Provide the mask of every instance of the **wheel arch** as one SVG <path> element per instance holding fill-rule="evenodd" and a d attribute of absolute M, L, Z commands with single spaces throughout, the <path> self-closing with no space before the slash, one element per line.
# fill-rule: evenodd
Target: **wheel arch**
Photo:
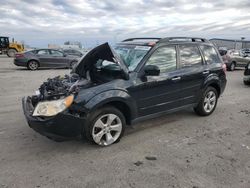
<path fill-rule="evenodd" d="M 99 107 L 110 106 L 115 107 L 117 109 L 124 115 L 126 122 L 126 124 L 131 125 L 132 117 L 131 111 L 130 107 L 124 102 L 115 100 L 113 101 L 112 101 L 105 103 L 101 106 Z"/>
<path fill-rule="evenodd" d="M 132 121 L 136 116 L 137 113 L 135 101 L 124 91 L 118 90 L 112 90 L 97 95 L 88 101 L 84 106 L 84 107 L 88 109 L 90 113 L 96 110 L 105 106 L 112 106 L 116 108 L 122 112 L 126 120 L 126 122 L 129 126 L 130 125 Z"/>
<path fill-rule="evenodd" d="M 210 84 L 206 87 L 212 87 L 216 89 L 218 95 L 219 97 L 221 93 L 221 89 L 218 83 L 214 82 Z"/>
<path fill-rule="evenodd" d="M 204 84 L 203 88 L 204 90 L 208 87 L 210 86 L 215 88 L 218 94 L 219 97 L 221 93 L 221 91 L 220 80 L 218 76 L 216 75 L 211 75 L 211 76 L 207 78 Z"/>

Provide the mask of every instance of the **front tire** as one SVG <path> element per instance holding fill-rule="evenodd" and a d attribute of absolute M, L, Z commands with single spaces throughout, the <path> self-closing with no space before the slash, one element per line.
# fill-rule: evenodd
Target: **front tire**
<path fill-rule="evenodd" d="M 218 94 L 217 90 L 213 87 L 208 87 L 204 92 L 200 101 L 198 105 L 194 109 L 194 110 L 198 115 L 203 116 L 207 116 L 211 114 L 212 114 L 216 107 L 218 98 Z"/>
<path fill-rule="evenodd" d="M 84 133 L 87 139 L 92 142 L 101 146 L 108 146 L 118 142 L 123 135 L 126 123 L 124 116 L 119 110 L 111 106 L 107 106 L 99 109 L 89 115 L 86 122 L 84 126 Z"/>

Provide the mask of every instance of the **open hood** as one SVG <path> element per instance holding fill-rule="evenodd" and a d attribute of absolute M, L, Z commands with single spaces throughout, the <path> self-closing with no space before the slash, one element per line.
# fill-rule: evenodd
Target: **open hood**
<path fill-rule="evenodd" d="M 99 59 L 104 60 L 105 60 L 116 63 L 121 69 L 124 74 L 124 78 L 127 79 L 128 79 L 129 75 L 128 73 L 129 71 L 127 67 L 122 60 L 115 52 L 114 49 L 113 51 L 107 42 L 96 47 L 87 53 L 80 61 L 73 71 L 73 72 L 77 73 L 80 77 L 86 78 L 87 74 L 87 71 L 91 70 L 95 64 L 96 64 Z"/>

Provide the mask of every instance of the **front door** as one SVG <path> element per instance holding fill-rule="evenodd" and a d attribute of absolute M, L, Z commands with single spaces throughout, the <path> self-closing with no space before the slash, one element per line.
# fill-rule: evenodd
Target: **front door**
<path fill-rule="evenodd" d="M 180 79 L 178 75 L 177 64 L 177 59 L 176 46 L 164 46 L 156 49 L 149 58 L 144 66 L 151 65 L 155 65 L 159 67 L 160 71 L 160 76 L 146 76 L 148 77 L 142 76 L 141 78 L 137 78 L 136 83 L 135 81 L 134 87 L 130 88 L 130 94 L 136 99 L 138 108 L 138 116 L 144 116 L 170 110 L 179 107 L 179 97 L 178 97 L 180 89 L 180 85 L 179 83 Z"/>
<path fill-rule="evenodd" d="M 42 50 L 38 50 L 36 55 L 38 58 L 40 63 L 40 67 L 49 67 L 50 63 L 50 54 L 48 49 L 40 49 Z"/>

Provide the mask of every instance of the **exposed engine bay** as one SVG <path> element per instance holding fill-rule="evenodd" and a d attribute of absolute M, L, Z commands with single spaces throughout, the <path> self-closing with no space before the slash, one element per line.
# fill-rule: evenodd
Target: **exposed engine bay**
<path fill-rule="evenodd" d="M 48 78 L 47 81 L 43 82 L 36 94 L 32 96 L 32 102 L 34 106 L 36 104 L 40 101 L 51 100 L 56 100 L 69 95 L 77 93 L 80 89 L 88 88 L 93 86 L 97 84 L 95 84 L 89 80 L 84 78 L 80 78 L 77 74 L 73 73 L 73 74 L 61 76 L 57 76 L 53 78 Z"/>

